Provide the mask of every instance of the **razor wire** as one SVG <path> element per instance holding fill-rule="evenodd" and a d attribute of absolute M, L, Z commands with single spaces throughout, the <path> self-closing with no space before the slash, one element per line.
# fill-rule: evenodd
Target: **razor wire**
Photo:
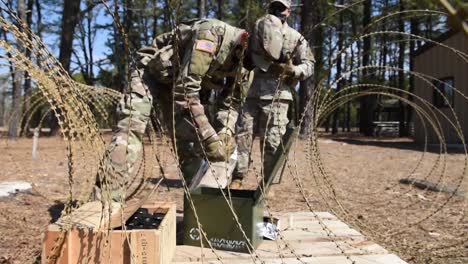
<path fill-rule="evenodd" d="M 346 86 L 332 96 L 332 86 L 351 74 L 368 70 L 402 71 L 422 79 L 448 103 L 448 99 L 436 87 L 433 81 L 438 81 L 435 77 L 394 67 L 383 67 L 373 65 L 355 68 L 338 76 L 332 84 L 327 85 L 325 77 L 319 84 L 301 116 L 300 123 L 302 125 L 307 110 L 313 112 L 312 132 L 307 139 L 306 155 L 310 174 L 317 184 L 319 194 L 328 208 L 339 217 L 348 221 L 365 234 L 383 241 L 387 235 L 398 235 L 431 218 L 445 209 L 454 197 L 454 192 L 443 200 L 441 204 L 432 209 L 415 221 L 399 225 L 389 232 L 383 233 L 353 216 L 351 209 L 347 209 L 341 200 L 358 204 L 364 201 L 348 200 L 339 194 L 332 175 L 328 171 L 321 156 L 317 132 L 317 128 L 335 111 L 342 105 L 362 97 L 379 95 L 400 100 L 413 107 L 422 120 L 426 136 L 429 128 L 433 130 L 441 142 L 437 159 L 430 170 L 423 179 L 428 179 L 441 168 L 436 184 L 440 184 L 446 175 L 448 151 L 440 118 L 448 122 L 462 142 L 465 157 L 463 168 L 455 188 L 457 191 L 466 178 L 467 153 L 462 127 L 455 111 L 449 103 L 451 115 L 446 115 L 426 100 L 401 88 L 364 82 Z M 31 31 L 21 32 L 4 18 L 0 18 L 0 25 L 11 33 L 29 49 L 37 60 L 41 60 L 41 67 L 37 67 L 32 60 L 25 57 L 7 42 L 1 41 L 0 46 L 15 56 L 8 60 L 17 67 L 28 72 L 37 84 L 41 93 L 30 98 L 31 113 L 24 113 L 22 118 L 27 125 L 32 115 L 45 104 L 49 104 L 52 108 L 45 113 L 54 112 L 62 129 L 63 136 L 66 141 L 69 184 L 69 204 L 64 211 L 70 214 L 73 209 L 71 205 L 75 196 L 76 162 L 86 157 L 97 144 L 98 148 L 94 155 L 99 161 L 105 150 L 104 142 L 97 130 L 96 118 L 101 115 L 104 119 L 108 116 L 105 109 L 116 103 L 121 94 L 104 88 L 103 92 L 72 82 L 70 78 L 58 65 L 40 39 L 29 40 L 29 36 L 35 36 Z M 314 211 L 314 207 L 309 200 L 296 159 L 297 154 L 294 149 L 292 157 L 286 160 L 287 169 L 293 177 L 294 182 L 308 209 L 326 234 L 349 261 L 354 262 L 338 242 L 335 235 Z M 185 194 L 194 213 L 199 227 L 200 237 L 204 237 L 210 249 L 217 257 L 219 261 L 223 262 L 222 258 L 217 254 L 198 219 L 190 194 L 179 163 L 175 135 L 175 122 L 173 118 L 171 140 L 163 132 L 160 139 L 169 150 L 176 163 Z M 427 38 L 403 32 L 389 31 L 379 31 L 357 35 L 355 42 L 366 37 L 374 37 L 380 35 L 402 35 L 410 38 L 407 42 L 421 40 L 450 50 L 467 64 L 468 55 L 452 47 Z M 152 155 L 146 153 L 143 146 L 142 158 L 135 175 L 147 172 L 148 159 L 154 155 L 164 177 L 164 165 L 160 162 L 155 144 L 157 139 L 155 127 L 149 126 L 149 135 Z M 435 248 L 437 254 L 446 257 L 457 254 L 456 249 L 462 246 L 468 240 L 466 231 L 460 235 L 462 239 L 447 248 L 441 247 Z M 237 227 L 251 246 L 250 242 L 240 223 L 230 200 L 230 189 L 226 197 L 218 177 L 214 176 L 218 186 L 236 222 Z M 410 15 L 416 13 L 422 16 L 429 16 L 446 15 L 442 12 L 426 10 L 407 10 L 403 13 Z M 178 14 L 173 19 L 176 61 L 180 61 L 178 50 Z M 424 145 L 424 151 L 409 175 L 413 175 L 424 162 L 428 143 L 426 138 Z M 395 12 L 372 22 L 368 28 L 372 27 L 402 13 Z M 279 232 L 280 240 L 300 262 L 304 263 L 294 250 Z M 254 165 L 253 170 L 264 190 L 264 173 L 262 165 L 259 173 Z M 135 195 L 147 185 L 149 177 L 143 175 L 140 184 L 135 191 Z M 336 64 L 336 58 L 352 47 L 352 43 L 336 53 L 332 61 Z M 254 249 L 250 253 L 253 262 L 263 261 Z M 451 87 L 457 96 L 467 100 L 467 96 L 455 87 Z M 265 203 L 267 213 L 272 217 L 274 209 L 269 205 L 267 196 Z M 152 116 L 160 126 L 161 131 L 165 127 L 152 110 Z M 279 242 L 276 242 L 279 256 L 284 264 L 284 256 L 280 248 Z M 373 205 L 392 204 L 392 201 L 373 201 Z M 410 210 L 416 203 L 410 203 L 401 209 Z M 396 197 L 401 198 L 414 190 L 410 189 Z M 67 93 L 52 89 L 51 86 L 66 89 Z M 203 242 L 204 238 L 200 240 L 202 251 L 201 256 L 204 263 Z M 83 198 L 88 194 L 85 187 L 80 192 Z M 378 191 L 361 194 L 374 197 Z M 460 222 L 466 217 L 466 212 L 460 212 Z M 280 76 L 275 94 L 277 94 L 282 81 Z M 11 11 L 4 9 L 9 15 L 18 19 Z M 94 114 L 88 105 L 92 105 L 98 113 Z M 408 100 L 409 95 L 415 98 L 417 103 Z M 417 250 L 417 246 L 405 244 L 410 248 Z M 137 180 L 136 176 L 128 180 L 133 183 Z M 264 148 L 260 160 L 264 161 Z M 323 90 L 327 90 L 324 95 L 319 94 Z M 40 124 L 47 114 L 43 114 Z M 209 170 L 214 171 L 209 162 Z M 396 183 L 389 188 L 397 188 Z M 180 2 L 175 4 L 178 10 Z M 267 123 L 270 121 L 271 110 Z M 115 23 L 118 18 L 113 17 Z M 426 128 L 426 121 L 430 126 Z M 206 154 L 202 147 L 205 158 Z"/>

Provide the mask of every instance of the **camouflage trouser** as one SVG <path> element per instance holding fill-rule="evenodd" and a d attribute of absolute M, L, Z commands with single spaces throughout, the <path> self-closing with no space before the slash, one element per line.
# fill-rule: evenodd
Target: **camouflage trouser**
<path fill-rule="evenodd" d="M 145 132 L 147 124 L 149 120 L 153 103 L 153 99 L 147 83 L 150 83 L 149 78 L 141 71 L 134 71 L 131 76 L 131 84 L 132 90 L 124 95 L 121 99 L 117 108 L 119 119 L 116 129 L 113 132 L 112 140 L 103 158 L 101 170 L 96 179 L 96 186 L 103 190 L 101 199 L 112 199 L 118 201 L 124 197 L 122 191 L 130 175 L 134 174 L 135 164 L 143 147 L 142 142 L 142 138 Z"/>
<path fill-rule="evenodd" d="M 101 192 L 102 197 L 95 193 L 94 199 L 111 199 L 115 201 L 119 201 L 125 198 L 125 188 L 128 182 L 134 177 L 137 170 L 137 163 L 143 148 L 142 140 L 145 133 L 146 127 L 151 118 L 155 117 L 157 113 L 151 116 L 151 112 L 153 105 L 153 93 L 157 99 L 156 111 L 161 112 L 165 127 L 171 134 L 172 128 L 173 116 L 171 96 L 171 88 L 163 84 L 156 84 L 145 73 L 136 71 L 132 74 L 131 85 L 131 90 L 122 97 L 118 106 L 119 121 L 116 128 L 113 133 L 112 139 L 102 163 L 101 171 L 96 179 L 96 185 L 95 192 Z M 180 164 L 184 175 L 192 175 L 186 170 L 193 170 L 194 165 L 201 159 L 201 146 L 198 139 L 196 131 L 190 116 L 179 113 L 175 115 L 175 128 L 177 141 L 176 144 Z"/>
<path fill-rule="evenodd" d="M 233 178 L 244 178 L 247 174 L 249 166 L 250 154 L 254 135 L 260 136 L 261 150 L 264 150 L 263 157 L 263 166 L 267 167 L 272 165 L 274 153 L 280 144 L 282 138 L 286 131 L 286 127 L 289 121 L 287 114 L 290 101 L 284 100 L 276 100 L 276 101 L 248 98 L 245 103 L 239 120 L 236 140 L 238 145 L 238 161 L 235 173 Z"/>

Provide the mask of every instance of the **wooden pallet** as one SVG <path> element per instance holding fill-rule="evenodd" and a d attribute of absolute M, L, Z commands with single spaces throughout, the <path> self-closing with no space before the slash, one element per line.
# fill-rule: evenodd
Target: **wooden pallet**
<path fill-rule="evenodd" d="M 170 264 L 174 253 L 176 242 L 176 207 L 174 203 L 166 203 L 145 201 L 143 205 L 139 201 L 130 202 L 124 211 L 120 211 L 120 206 L 112 206 L 111 218 L 103 214 L 101 202 L 85 204 L 73 213 L 71 218 L 62 219 L 58 224 L 52 224 L 48 226 L 43 239 L 42 263 L 74 264 L 99 263 L 125 264 L 136 263 L 147 263 Z M 163 220 L 157 229 L 127 230 L 129 231 L 113 230 L 107 231 L 109 224 L 113 227 L 118 226 L 122 221 L 122 217 L 127 220 L 139 207 L 148 209 L 149 213 L 165 213 Z M 68 231 L 62 230 L 61 224 L 71 222 L 72 228 Z M 56 262 L 49 257 L 54 252 L 58 253 L 58 258 Z M 58 251 L 53 248 L 59 246 Z"/>
<path fill-rule="evenodd" d="M 270 241 L 264 240 L 256 251 L 261 260 L 269 264 L 283 263 L 290 264 L 308 263 L 327 264 L 353 263 L 360 264 L 402 264 L 406 263 L 397 256 L 390 253 L 382 247 L 366 239 L 362 234 L 348 226 L 333 215 L 326 212 L 313 213 L 309 212 L 294 212 L 296 213 L 274 214 L 274 216 L 280 219 L 280 230 L 285 242 L 281 241 Z M 216 254 L 207 248 L 203 249 L 204 263 L 230 263 L 234 264 L 249 263 L 254 263 L 251 255 L 247 254 L 215 250 Z M 202 250 L 198 247 L 180 245 L 176 247 L 176 253 L 173 263 L 178 264 L 189 264 L 202 263 L 201 255 Z M 334 234 L 327 234 L 321 223 Z M 222 261 L 217 260 L 217 254 Z"/>

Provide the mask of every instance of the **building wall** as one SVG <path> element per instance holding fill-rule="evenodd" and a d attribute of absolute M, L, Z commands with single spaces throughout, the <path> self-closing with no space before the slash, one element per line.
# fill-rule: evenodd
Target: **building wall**
<path fill-rule="evenodd" d="M 422 73 L 435 78 L 440 79 L 448 77 L 454 77 L 454 88 L 467 96 L 466 98 L 456 92 L 454 96 L 454 110 L 462 128 L 465 140 L 468 140 L 468 57 L 462 58 L 453 51 L 445 47 L 436 45 L 415 57 L 415 72 Z M 456 119 L 450 108 L 444 107 L 439 109 L 442 113 L 435 113 L 442 129 L 446 143 L 460 143 L 461 140 L 456 131 L 447 119 L 451 120 L 456 126 Z M 433 105 L 433 87 L 431 86 L 432 80 L 427 82 L 415 76 L 415 94 L 426 100 L 429 104 Z M 443 42 L 443 44 L 468 54 L 468 37 L 460 31 Z M 414 135 L 417 142 L 423 143 L 425 139 L 424 125 L 414 111 Z M 427 139 L 429 143 L 438 143 L 439 140 L 430 123 L 425 119 L 427 128 Z M 427 111 L 431 109 L 425 106 L 416 99 L 419 105 Z M 447 115 L 444 118 L 443 114 Z"/>

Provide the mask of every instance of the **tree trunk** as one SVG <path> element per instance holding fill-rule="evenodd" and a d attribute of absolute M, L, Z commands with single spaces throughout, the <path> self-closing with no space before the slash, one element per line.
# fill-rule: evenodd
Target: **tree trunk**
<path fill-rule="evenodd" d="M 21 113 L 21 99 L 23 79 L 23 72 L 16 68 L 15 67 L 13 74 L 13 94 L 11 111 L 9 127 L 8 128 L 8 137 L 11 139 L 16 139 L 18 135 L 18 127 L 20 119 Z M 18 0 L 17 7 L 19 17 L 24 23 L 26 20 L 26 8 L 24 0 Z M 23 47 L 18 42 L 18 51 L 23 52 L 24 47 Z M 21 30 L 22 25 L 18 25 Z"/>
<path fill-rule="evenodd" d="M 71 57 L 73 50 L 73 45 L 74 35 L 75 29 L 79 21 L 80 5 L 81 0 L 64 0 L 64 3 L 62 17 L 61 33 L 59 53 L 59 61 L 64 69 L 68 72 L 70 71 Z M 58 121 L 56 118 L 54 113 L 51 113 L 49 121 L 50 135 L 53 136 L 57 134 L 59 128 Z"/>
<path fill-rule="evenodd" d="M 356 48 L 358 49 L 351 48 L 351 62 L 349 66 L 349 69 L 354 69 L 355 59 L 355 58 L 356 57 L 356 64 L 358 69 L 361 65 L 361 43 L 360 41 L 356 41 Z M 347 123 L 346 121 L 347 132 L 351 132 L 351 112 L 352 102 L 348 102 L 347 105 Z M 358 30 L 358 24 L 357 17 L 353 15 L 351 17 L 351 29 L 354 37 L 355 35 L 356 37 Z M 350 73 L 348 81 L 349 84 L 352 84 L 354 80 L 353 78 L 355 73 L 356 79 L 359 80 L 359 75 L 360 71 L 356 71 L 358 72 Z M 355 55 L 355 51 L 357 51 L 357 54 Z M 352 124 L 356 126 L 356 123 Z"/>
<path fill-rule="evenodd" d="M 332 78 L 332 74 L 331 67 L 332 69 L 333 47 L 333 29 L 329 27 L 328 38 L 328 65 L 328 70 L 329 68 L 327 75 L 327 85 L 328 89 L 331 89 Z M 326 117 L 325 124 L 325 132 L 328 133 L 330 129 L 330 123 L 333 123 L 333 115 L 331 114 Z"/>
<path fill-rule="evenodd" d="M 169 0 L 164 0 L 164 4 L 163 19 L 163 32 L 167 32 L 171 30 L 172 28 L 172 13 L 171 1 Z"/>
<path fill-rule="evenodd" d="M 360 111 L 360 132 L 366 136 L 372 136 L 373 132 L 372 124 L 373 116 L 373 104 L 374 100 L 373 96 L 365 96 L 360 99 L 361 104 Z M 363 45 L 362 64 L 363 67 L 370 65 L 371 61 L 371 54 L 372 48 L 371 37 L 365 37 L 363 41 Z M 372 0 L 365 0 L 364 5 L 363 24 L 364 29 L 371 23 L 372 9 Z M 368 69 L 363 69 L 362 79 L 364 83 L 368 83 L 372 78 Z M 368 33 L 367 30 L 363 33 Z"/>
<path fill-rule="evenodd" d="M 81 18 L 77 27 L 79 34 L 77 34 L 79 37 L 79 43 L 82 50 L 81 54 L 84 60 L 84 64 L 81 59 L 74 50 L 73 54 L 74 54 L 81 71 L 84 80 L 87 85 L 94 85 L 94 74 L 93 41 L 95 37 L 96 33 L 96 28 L 93 27 L 94 16 L 93 9 L 95 5 L 88 1 L 86 5 L 86 9 L 83 11 L 81 11 Z"/>
<path fill-rule="evenodd" d="M 337 49 L 339 53 L 343 47 L 344 38 L 343 25 L 343 12 L 340 13 L 339 21 L 338 25 L 336 29 L 338 41 L 337 39 Z M 338 120 L 341 109 L 340 107 L 335 110 L 333 118 L 332 129 L 332 134 L 336 134 L 338 131 Z M 342 71 L 342 55 L 344 54 L 340 54 L 337 58 L 336 63 L 336 79 L 340 78 Z M 339 92 L 343 84 L 343 80 L 340 80 L 337 84 L 336 92 Z M 344 0 L 340 0 L 339 5 L 343 6 L 344 4 Z"/>
<path fill-rule="evenodd" d="M 24 92 L 23 115 L 27 115 L 32 113 L 28 113 L 30 109 L 30 101 L 32 93 L 31 88 L 31 80 L 28 72 L 24 72 Z M 26 17 L 26 21 L 27 27 L 31 29 L 32 27 L 32 17 L 34 4 L 34 0 L 28 0 L 27 7 Z M 22 123 L 21 126 L 21 133 L 19 134 L 28 135 L 29 133 L 29 129 L 30 128 L 26 127 L 26 122 L 25 124 L 27 118 L 24 118 Z M 31 58 L 31 51 L 28 49 L 26 49 L 25 52 L 27 58 Z M 29 38 L 31 41 L 32 37 L 30 34 Z"/>
<path fill-rule="evenodd" d="M 419 42 L 414 40 L 411 40 L 409 44 L 410 55 L 409 56 L 409 65 L 410 71 L 414 71 L 414 59 L 416 51 L 419 49 Z M 408 131 L 408 135 L 410 134 L 411 128 L 410 130 L 413 117 L 413 109 L 408 103 L 406 106 L 406 123 Z M 414 17 L 410 19 L 410 28 L 411 34 L 415 35 L 419 35 L 420 33 L 419 25 L 420 23 L 418 18 Z M 409 79 L 409 91 L 411 95 L 414 91 L 415 87 L 415 80 L 414 76 L 410 74 Z M 414 100 L 413 96 L 408 96 L 408 100 L 412 102 Z"/>
<path fill-rule="evenodd" d="M 342 106 L 342 132 L 345 132 L 346 130 L 346 125 L 349 121 L 348 119 L 349 115 L 348 110 L 350 109 L 348 108 L 349 102 L 348 102 Z M 349 71 L 349 69 L 353 69 L 352 67 L 348 67 L 353 63 L 348 61 L 350 56 L 348 52 L 345 52 L 345 55 L 343 63 L 343 72 L 345 72 L 345 73 Z M 344 77 L 341 88 L 347 86 L 347 79 L 345 78 Z M 341 95 L 345 95 L 347 92 L 344 94 Z M 346 43 L 345 46 L 347 45 Z"/>
<path fill-rule="evenodd" d="M 157 36 L 158 32 L 158 13 L 157 4 L 158 0 L 153 0 L 153 11 L 152 15 L 153 17 L 153 21 L 152 38 L 155 38 Z"/>
<path fill-rule="evenodd" d="M 94 15 L 90 9 L 88 16 L 87 17 L 87 27 L 88 25 L 87 32 L 88 30 L 87 40 L 89 56 L 89 62 L 88 67 L 89 71 L 88 82 L 89 86 L 94 84 L 94 66 L 93 45 L 93 40 L 96 33 L 95 29 L 92 28 L 93 18 Z"/>
<path fill-rule="evenodd" d="M 127 40 L 130 50 L 137 50 L 139 49 L 141 45 L 140 40 L 140 36 L 139 27 L 135 25 L 138 19 L 134 12 L 135 6 L 134 0 L 124 0 L 123 11 L 123 18 L 122 16 L 124 30 L 127 35 Z"/>
<path fill-rule="evenodd" d="M 116 82 L 117 89 L 121 92 L 125 92 L 126 82 L 127 84 L 128 60 L 127 55 L 125 49 L 124 39 L 123 38 L 122 33 L 116 24 L 117 23 L 113 23 L 114 37 L 115 38 L 114 45 L 114 53 L 116 56 L 117 79 Z M 131 26 L 129 18 L 124 18 L 124 31 Z M 114 17 L 119 18 L 119 9 L 118 5 L 115 5 L 114 12 Z"/>
<path fill-rule="evenodd" d="M 64 0 L 64 3 L 62 19 L 61 35 L 60 44 L 60 49 L 59 60 L 65 70 L 68 71 L 70 70 L 70 65 L 73 48 L 73 43 L 75 28 L 79 21 L 80 4 L 81 0 Z"/>
<path fill-rule="evenodd" d="M 5 111 L 6 88 L 8 83 L 7 78 L 1 78 L 0 81 L 0 127 L 4 127 Z"/>
<path fill-rule="evenodd" d="M 309 107 L 308 111 L 305 111 L 306 104 L 311 98 L 314 88 L 318 86 L 319 81 L 322 77 L 323 61 L 323 48 L 324 36 L 323 27 L 320 26 L 312 30 L 314 26 L 319 24 L 323 18 L 323 10 L 317 7 L 321 6 L 321 0 L 303 0 L 302 4 L 303 4 L 301 12 L 301 29 L 302 33 L 309 43 L 313 48 L 315 59 L 315 68 L 314 77 L 308 80 L 301 82 L 299 92 L 300 100 L 299 105 L 300 113 L 305 115 L 304 117 L 301 129 L 301 137 L 304 137 L 310 134 L 310 130 L 313 119 L 313 111 Z"/>
<path fill-rule="evenodd" d="M 42 14 L 41 1 L 39 0 L 34 0 L 36 15 L 36 30 L 35 34 L 40 38 L 42 39 L 42 33 L 44 29 L 44 25 L 42 23 Z M 36 127 L 40 124 L 42 117 L 41 109 L 38 109 L 36 112 L 32 113 L 33 115 L 30 122 L 30 127 Z M 41 62 L 37 61 L 38 66 L 41 67 Z"/>
<path fill-rule="evenodd" d="M 398 67 L 400 70 L 398 73 L 398 88 L 406 90 L 405 87 L 405 72 L 403 71 L 405 62 L 405 50 L 406 48 L 405 37 L 399 34 L 399 46 Z M 406 121 L 405 114 L 405 106 L 403 101 L 399 100 L 399 136 L 404 137 L 408 135 L 406 128 L 405 121 Z M 400 13 L 398 24 L 399 28 L 399 32 L 405 32 L 405 22 L 402 14 Z M 405 10 L 403 0 L 400 0 L 399 5 L 400 12 L 401 12 Z M 398 95 L 405 96 L 401 91 Z"/>
<path fill-rule="evenodd" d="M 387 43 L 387 34 L 383 34 L 381 42 L 380 47 L 382 47 L 381 62 L 382 63 L 378 65 L 385 67 L 387 65 L 388 48 Z M 384 6 L 385 10 L 383 14 L 383 15 L 387 15 L 388 13 L 389 4 L 389 0 L 385 0 L 384 2 Z M 385 77 L 386 69 L 384 68 L 379 70 L 381 71 L 380 78 L 383 83 L 385 81 Z M 382 28 L 383 31 L 387 31 L 387 23 L 383 23 Z"/>
<path fill-rule="evenodd" d="M 349 100 L 346 104 L 346 109 L 347 107 L 346 114 L 346 132 L 350 132 L 351 130 L 351 103 Z M 353 48 L 351 48 L 351 55 L 349 68 L 350 70 L 354 69 L 354 57 L 355 57 Z M 348 79 L 348 83 L 351 84 L 352 84 L 353 80 L 353 73 L 350 73 Z"/>
<path fill-rule="evenodd" d="M 35 0 L 36 9 L 37 17 L 37 30 L 36 35 L 42 38 L 42 32 L 43 30 L 41 6 L 40 0 Z"/>
<path fill-rule="evenodd" d="M 222 0 L 217 0 L 217 17 L 219 20 L 223 20 L 224 18 L 224 1 Z"/>
<path fill-rule="evenodd" d="M 205 18 L 206 16 L 206 0 L 198 0 L 198 18 Z"/>

